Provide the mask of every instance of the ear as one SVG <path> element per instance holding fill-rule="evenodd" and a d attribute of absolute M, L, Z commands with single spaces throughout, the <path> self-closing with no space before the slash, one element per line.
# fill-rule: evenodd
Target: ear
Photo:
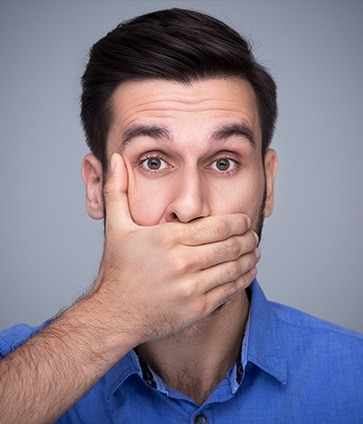
<path fill-rule="evenodd" d="M 95 219 L 102 219 L 104 214 L 103 213 L 102 181 L 103 177 L 103 171 L 101 163 L 93 154 L 87 154 L 83 160 L 82 165 L 82 177 L 85 184 L 86 190 L 86 205 L 89 216 Z"/>
<path fill-rule="evenodd" d="M 274 207 L 274 188 L 275 178 L 277 173 L 278 167 L 278 160 L 276 152 L 272 149 L 268 149 L 265 154 L 264 163 L 266 182 L 266 199 L 264 213 L 264 217 L 268 217 L 272 214 Z"/>

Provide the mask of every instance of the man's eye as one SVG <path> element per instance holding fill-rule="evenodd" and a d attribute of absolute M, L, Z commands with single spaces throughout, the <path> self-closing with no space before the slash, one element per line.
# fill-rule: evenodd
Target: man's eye
<path fill-rule="evenodd" d="M 148 171 L 159 171 L 164 169 L 167 168 L 167 164 L 163 160 L 158 157 L 150 157 L 141 161 L 141 164 L 144 169 Z"/>
<path fill-rule="evenodd" d="M 220 172 L 231 171 L 232 171 L 237 167 L 237 163 L 235 160 L 227 158 L 221 158 L 215 161 L 214 161 L 211 167 L 213 167 L 211 168 Z"/>

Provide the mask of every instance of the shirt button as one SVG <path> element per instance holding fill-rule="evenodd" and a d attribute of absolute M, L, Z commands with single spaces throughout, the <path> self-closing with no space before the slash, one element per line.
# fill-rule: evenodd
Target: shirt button
<path fill-rule="evenodd" d="M 208 424 L 208 420 L 206 416 L 203 414 L 199 414 L 195 417 L 194 422 L 194 424 Z"/>

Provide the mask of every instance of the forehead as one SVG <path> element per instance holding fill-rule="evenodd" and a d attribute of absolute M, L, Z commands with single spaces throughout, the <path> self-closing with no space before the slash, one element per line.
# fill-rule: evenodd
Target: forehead
<path fill-rule="evenodd" d="M 115 91 L 112 101 L 113 111 L 113 121 L 110 131 L 111 139 L 121 140 L 123 134 L 135 125 L 161 125 L 176 133 L 180 132 L 184 134 L 189 132 L 195 134 L 196 130 L 200 134 L 220 125 L 234 123 L 241 123 L 252 129 L 256 143 L 260 143 L 261 135 L 259 119 L 254 90 L 246 80 L 238 77 L 226 77 L 228 78 L 208 79 L 185 84 L 179 82 L 163 80 L 145 80 L 122 83 Z"/>

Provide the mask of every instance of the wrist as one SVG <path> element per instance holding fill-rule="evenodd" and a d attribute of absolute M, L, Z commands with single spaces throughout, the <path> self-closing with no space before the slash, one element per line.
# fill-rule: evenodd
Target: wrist
<path fill-rule="evenodd" d="M 135 335 L 132 331 L 126 331 L 130 326 L 125 317 L 118 316 L 115 303 L 110 300 L 110 296 L 106 296 L 103 290 L 92 291 L 58 317 L 52 326 L 54 332 L 54 327 L 63 332 L 65 336 L 73 340 L 78 346 L 83 345 L 82 351 L 86 354 L 85 359 L 89 356 L 89 360 L 102 362 L 106 368 L 110 368 L 115 363 L 138 344 Z"/>

